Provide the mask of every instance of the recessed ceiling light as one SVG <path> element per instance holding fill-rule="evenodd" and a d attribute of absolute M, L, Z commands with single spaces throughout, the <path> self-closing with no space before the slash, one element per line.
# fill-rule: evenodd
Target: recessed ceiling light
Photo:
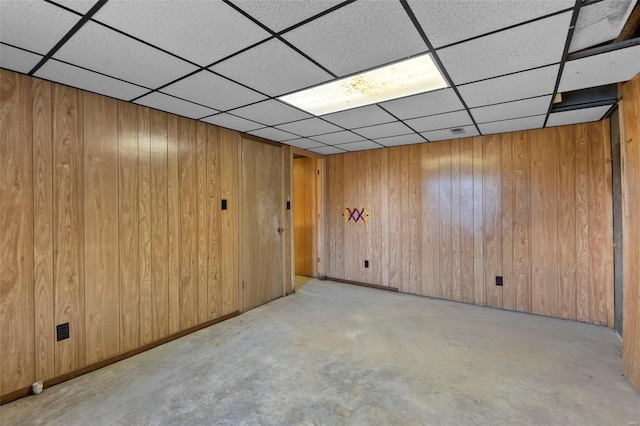
<path fill-rule="evenodd" d="M 420 56 L 331 82 L 318 86 L 280 97 L 282 101 L 315 115 L 321 115 L 367 105 L 447 87 L 447 84 L 429 54 Z"/>

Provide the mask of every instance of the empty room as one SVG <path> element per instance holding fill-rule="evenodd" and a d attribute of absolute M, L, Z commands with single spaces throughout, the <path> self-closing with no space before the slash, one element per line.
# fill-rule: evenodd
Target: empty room
<path fill-rule="evenodd" d="M 0 0 L 0 425 L 450 425 L 455 424 L 640 425 L 640 2 L 629 0 Z"/>

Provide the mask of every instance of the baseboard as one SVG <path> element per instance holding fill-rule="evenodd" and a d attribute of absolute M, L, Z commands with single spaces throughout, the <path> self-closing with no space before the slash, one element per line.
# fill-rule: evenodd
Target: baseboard
<path fill-rule="evenodd" d="M 165 337 L 161 339 L 132 350 L 106 359 L 79 369 L 45 381 L 43 383 L 44 389 L 72 379 L 128 358 L 159 346 L 192 333 L 224 321 L 239 315 L 239 311 L 234 312 L 192 327 L 174 334 Z M 0 405 L 2 405 L 31 394 L 31 386 L 11 392 L 0 396 Z"/>
<path fill-rule="evenodd" d="M 339 282 L 349 284 L 372 288 L 394 292 L 399 292 L 398 288 L 379 285 L 372 284 L 361 282 L 349 280 L 330 277 L 327 276 L 323 279 L 327 280 Z"/>

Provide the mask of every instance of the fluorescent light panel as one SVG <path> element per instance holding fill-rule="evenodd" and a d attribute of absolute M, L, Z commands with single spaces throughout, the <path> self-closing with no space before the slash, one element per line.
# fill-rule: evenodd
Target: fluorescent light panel
<path fill-rule="evenodd" d="M 279 99 L 289 104 L 315 115 L 322 115 L 416 94 L 448 87 L 446 82 L 433 62 L 429 53 L 420 56 L 318 86 L 280 97 Z"/>

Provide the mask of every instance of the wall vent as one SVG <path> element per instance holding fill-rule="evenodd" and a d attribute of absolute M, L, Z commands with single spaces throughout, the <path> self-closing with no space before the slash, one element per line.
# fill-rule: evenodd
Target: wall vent
<path fill-rule="evenodd" d="M 460 135 L 465 133 L 465 130 L 462 128 L 453 128 L 452 130 L 451 128 L 451 133 L 455 135 Z"/>

